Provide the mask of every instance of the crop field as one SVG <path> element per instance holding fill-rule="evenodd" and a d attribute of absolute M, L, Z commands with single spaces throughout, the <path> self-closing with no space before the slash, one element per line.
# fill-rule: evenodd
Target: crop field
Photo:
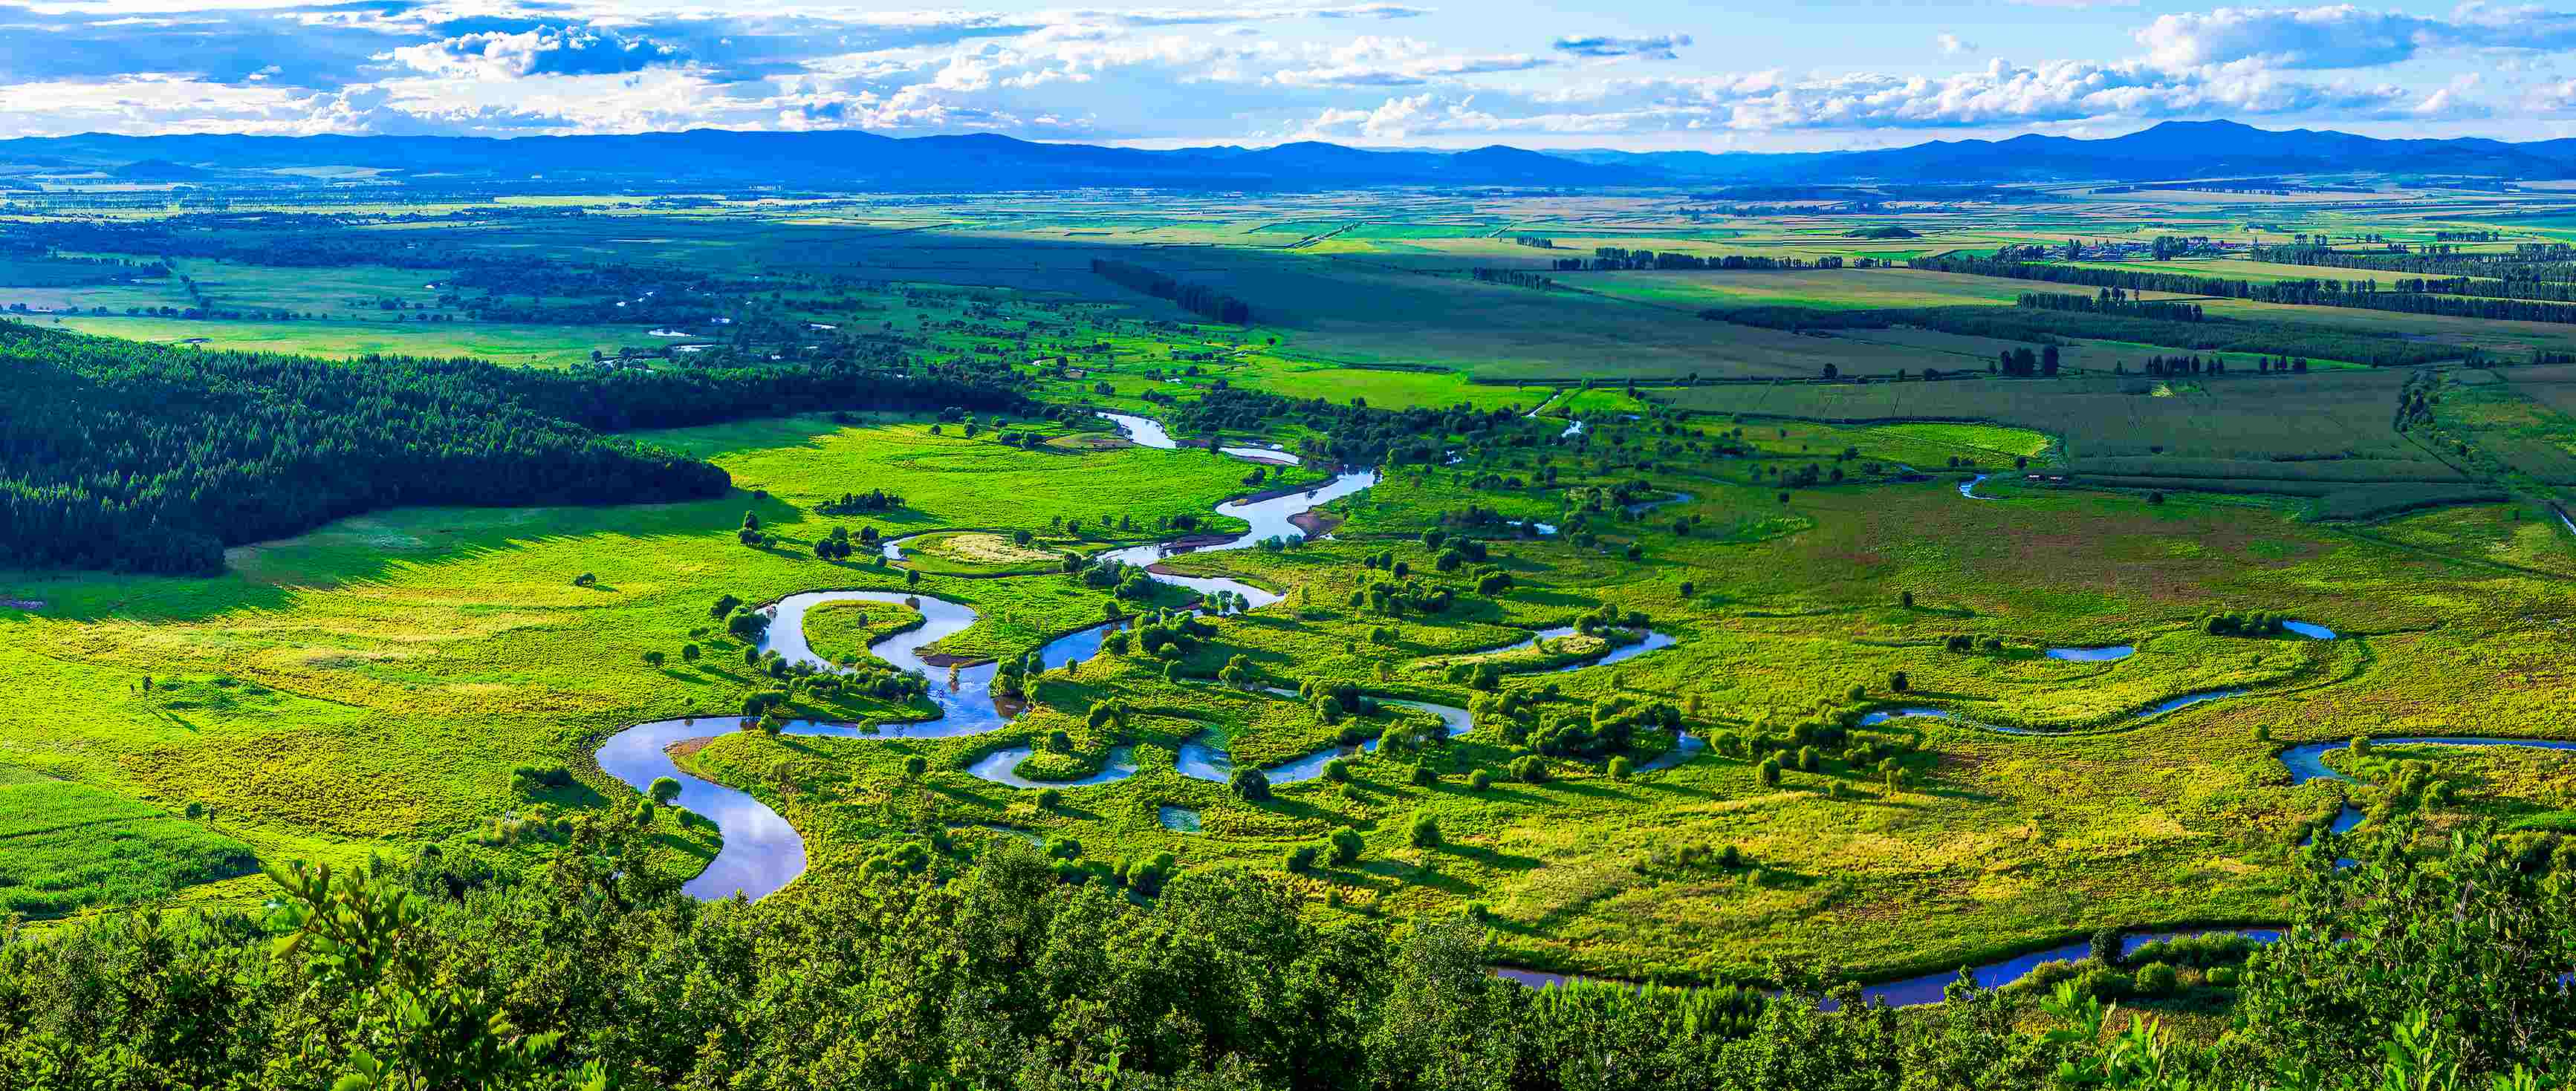
<path fill-rule="evenodd" d="M 2353 779 L 2294 782 L 2282 749 L 2367 735 L 2576 736 L 2566 705 L 2575 584 L 2576 380 L 2574 327 L 2211 300 L 2210 315 L 2308 322 L 2425 349 L 2397 366 L 2182 350 L 1994 323 L 1796 331 L 1701 318 L 1703 308 L 2014 310 L 2033 282 L 1878 268 L 1697 272 L 1551 268 L 1604 247 L 1843 260 L 2172 234 L 2278 241 L 2297 231 L 2422 236 L 2514 206 L 2505 198 L 2270 201 L 2053 191 L 2028 202 L 1729 200 L 1694 194 L 1387 191 L 1338 193 L 881 195 L 651 202 L 612 197 L 349 211 L 310 238 L 245 227 L 240 255 L 183 259 L 166 281 L 92 283 L 51 262 L 0 261 L 0 304 L 28 302 L 32 323 L 176 345 L 325 355 L 471 357 L 584 383 L 523 426 L 574 425 L 723 472 L 671 503 L 381 508 L 224 549 L 220 574 L 0 569 L 0 837 L 0 910 L 46 919 L 148 904 L 253 904 L 272 891 L 259 865 L 424 858 L 517 869 L 558 857 L 578 820 L 641 813 L 655 876 L 716 875 L 757 833 L 685 802 L 645 810 L 600 747 L 639 723 L 705 728 L 660 752 L 691 784 L 746 792 L 803 845 L 806 875 L 927 874 L 1034 841 L 1063 878 L 1143 902 L 1134 866 L 1168 852 L 1181 873 L 1240 867 L 1278 878 L 1306 917 L 1367 927 L 1473 918 L 1501 965 L 1639 980 L 1768 984 L 1775 957 L 1873 981 L 1990 961 L 2112 928 L 2277 924 L 2290 911 L 2303 841 L 2342 807 L 2414 807 L 2436 834 L 2486 820 L 2566 830 L 2576 756 L 2388 749 L 2335 758 Z M 761 652 L 762 607 L 823 590 L 884 593 L 814 608 L 800 633 L 820 660 L 883 682 L 890 637 L 945 619 L 920 687 L 845 685 Z M 370 264 L 262 265 L 262 246 L 347 245 Z M 2121 266 L 2264 277 L 2294 268 L 2138 258 Z M 2455 786 L 2438 802 L 2399 791 L 2404 759 Z M 1263 466 L 1210 448 L 1280 444 L 1301 464 Z M 1155 418 L 1178 444 L 1114 426 L 1099 410 Z M 300 317 L 181 317 L 199 300 Z M 489 267 L 509 274 L 498 295 L 449 283 Z M 699 412 L 737 382 L 780 394 Z M 626 388 L 677 391 L 627 416 Z"/>

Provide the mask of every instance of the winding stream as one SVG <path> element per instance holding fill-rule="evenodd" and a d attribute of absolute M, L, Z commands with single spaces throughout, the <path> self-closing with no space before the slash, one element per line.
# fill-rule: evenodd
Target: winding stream
<path fill-rule="evenodd" d="M 2044 962 L 2085 959 L 2089 954 L 2089 941 L 2077 941 L 1968 968 L 1980 988 L 1994 988 L 2016 981 Z M 1898 1007 L 1938 1003 L 1955 972 L 1938 972 L 1864 987 L 1862 996 Z M 2521 747 L 2557 751 L 2576 751 L 2576 741 L 2467 737 L 2392 736 L 2371 738 L 2373 746 L 2433 745 L 2467 747 Z M 2294 787 L 2318 779 L 2351 780 L 2325 765 L 2325 755 L 2349 747 L 2348 742 L 2302 744 L 2282 751 L 2278 757 L 2291 774 Z M 2181 931 L 2133 931 L 2123 936 L 2123 954 L 2132 954 L 2148 942 L 2207 934 L 2234 933 L 2265 944 L 2283 935 L 2279 926 Z M 1534 988 L 1586 979 L 1576 976 L 1497 966 L 1495 975 Z M 1900 709 L 1865 717 L 1863 725 L 1909 715 L 1955 718 L 1938 709 Z M 2364 815 L 2347 806 L 2330 827 L 2339 834 L 2359 825 Z"/>
<path fill-rule="evenodd" d="M 997 662 L 957 668 L 926 661 L 921 650 L 971 626 L 979 616 L 973 608 L 938 597 L 904 590 L 812 591 L 788 596 L 762 609 L 773 619 L 758 647 L 794 664 L 838 670 L 811 649 L 804 631 L 809 612 L 830 603 L 861 602 L 908 606 L 922 613 L 923 625 L 872 642 L 870 652 L 896 669 L 921 674 L 936 714 L 923 720 L 871 728 L 803 719 L 786 725 L 785 734 L 840 737 L 949 738 L 983 734 L 1004 726 L 1017 711 L 996 701 L 991 689 Z M 641 723 L 606 739 L 595 755 L 602 770 L 641 791 L 663 776 L 682 785 L 674 804 L 714 823 L 724 836 L 723 846 L 703 873 L 683 888 L 699 898 L 763 897 L 802 874 L 807 858 L 801 836 L 783 817 L 747 793 L 704 780 L 680 769 L 668 750 L 675 744 L 741 730 L 740 716 L 702 716 Z M 1114 551 L 1110 556 L 1124 563 L 1147 566 L 1152 579 L 1210 593 L 1229 590 L 1257 606 L 1277 602 L 1280 596 L 1234 580 L 1151 572 L 1153 562 L 1176 551 L 1218 551 L 1248 548 L 1269 537 L 1303 535 L 1290 518 L 1376 484 L 1375 472 L 1344 473 L 1315 488 L 1220 504 L 1216 512 L 1244 520 L 1251 529 L 1230 539 L 1180 548 L 1151 544 Z M 1137 773 L 1132 746 L 1113 747 L 1102 769 L 1080 780 L 1040 782 L 1019 776 L 1015 767 L 1033 753 L 1026 745 L 986 753 L 967 769 L 981 779 L 1018 788 L 1071 788 L 1115 782 Z M 1043 645 L 1038 658 L 1050 669 L 1098 654 L 1111 624 L 1070 634 Z M 1178 449 L 1160 423 L 1144 417 L 1103 413 L 1140 447 Z M 1316 776 L 1340 747 L 1283 766 L 1274 783 Z M 1440 715 L 1454 736 L 1471 725 L 1466 710 L 1421 702 L 1383 701 Z M 1295 463 L 1297 456 L 1265 448 L 1242 448 L 1227 453 L 1275 464 Z M 900 546 L 891 540 L 881 546 L 882 555 L 899 560 Z M 1602 659 L 1603 663 L 1652 649 L 1640 647 Z M 1192 757 L 1184 747 L 1183 772 L 1190 772 Z"/>

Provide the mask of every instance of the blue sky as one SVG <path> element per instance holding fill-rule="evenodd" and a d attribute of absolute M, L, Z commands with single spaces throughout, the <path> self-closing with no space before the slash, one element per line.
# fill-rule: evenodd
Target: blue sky
<path fill-rule="evenodd" d="M 181 132 L 520 135 L 689 128 L 860 128 L 896 135 L 988 131 L 1034 139 L 1162 146 L 1323 139 L 1365 146 L 1819 150 L 2034 132 L 2107 137 L 2170 119 L 2229 118 L 2269 127 L 2328 127 L 2380 135 L 2485 135 L 2517 140 L 2576 134 L 2576 12 L 2492 3 L 2240 7 L 2045 0 L 2016 3 L 1632 3 L 1586 10 L 1514 0 L 1290 0 L 1087 6 L 1004 1 L 949 8 L 837 3 L 336 0 L 302 6 L 269 0 L 0 0 L 0 136 Z"/>

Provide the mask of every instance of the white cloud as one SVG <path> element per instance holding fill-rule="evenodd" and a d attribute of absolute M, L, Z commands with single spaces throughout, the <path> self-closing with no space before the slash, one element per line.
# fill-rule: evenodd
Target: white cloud
<path fill-rule="evenodd" d="M 1678 59 L 1678 49 L 1693 44 L 1689 34 L 1664 34 L 1643 37 L 1586 36 L 1559 37 L 1551 45 L 1555 50 L 1576 56 L 1591 58 L 1633 57 L 1660 60 Z"/>
<path fill-rule="evenodd" d="M 2285 9 L 2220 8 L 2209 12 L 2162 15 L 2135 35 L 2153 63 L 2171 69 L 2254 60 L 2278 67 L 2309 69 L 2357 68 L 2396 64 L 2430 54 L 2468 50 L 2544 51 L 2576 47 L 2576 15 L 2533 8 L 2496 8 L 2474 3 L 2462 6 L 2447 18 L 2366 9 L 2351 4 Z"/>
<path fill-rule="evenodd" d="M 512 33 L 492 32 L 468 34 L 391 50 L 386 56 L 424 73 L 504 80 L 540 75 L 580 75 L 632 72 L 682 59 L 678 46 L 591 27 L 549 27 Z"/>
<path fill-rule="evenodd" d="M 1935 39 L 1936 46 L 1943 56 L 1956 56 L 1966 53 L 1975 52 L 1977 48 L 1974 44 L 1966 42 L 1953 33 L 1944 32 L 1937 35 Z"/>

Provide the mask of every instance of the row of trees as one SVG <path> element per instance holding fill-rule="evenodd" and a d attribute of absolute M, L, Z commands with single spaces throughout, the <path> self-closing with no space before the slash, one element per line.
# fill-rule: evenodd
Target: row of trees
<path fill-rule="evenodd" d="M 1553 266 L 1561 271 L 1601 270 L 1694 270 L 1755 271 L 1823 269 L 1843 268 L 1844 260 L 1841 256 L 1826 256 L 1814 259 L 1747 255 L 1706 256 L 1677 252 L 1611 247 L 1598 247 L 1592 259 L 1561 259 Z"/>
<path fill-rule="evenodd" d="M 569 820 L 545 865 L 455 841 L 401 867 L 283 873 L 280 904 L 263 919 L 238 910 L 100 918 L 0 944 L 0 1080 L 28 1087 L 821 1088 L 1419 1089 L 1425 1091 L 1741 1089 L 1745 1091 L 2098 1088 L 2318 1091 L 2556 1087 L 2576 1063 L 2576 1008 L 2558 979 L 2571 962 L 2567 873 L 2576 856 L 2537 835 L 2475 830 L 2423 845 L 2405 815 L 2369 845 L 2330 833 L 2301 858 L 2286 933 L 2200 996 L 2229 1031 L 2210 1044 L 2178 1041 L 2152 1019 L 2117 1019 L 2070 980 L 2054 997 L 1953 985 L 1947 1003 L 1904 1018 L 1847 990 L 1825 991 L 1829 970 L 1780 963 L 1766 976 L 1785 993 L 1579 983 L 1540 992 L 1494 976 L 1486 932 L 1472 917 L 1418 919 L 1402 930 L 1309 911 L 1294 882 L 1227 868 L 1064 867 L 1009 839 L 973 857 L 938 826 L 935 801 L 922 833 L 805 877 L 794 898 L 700 904 L 646 866 L 649 809 Z M 1435 859 L 1450 850 L 1428 814 L 1397 830 L 1410 850 Z M 1734 848 L 1660 867 L 1740 867 Z"/>
<path fill-rule="evenodd" d="M 1090 264 L 1094 273 L 1128 288 L 1172 301 L 1185 309 L 1215 321 L 1233 325 L 1247 325 L 1253 320 L 1248 304 L 1213 287 L 1184 282 L 1145 267 L 1122 261 L 1094 258 Z"/>
<path fill-rule="evenodd" d="M 1703 319 L 1787 330 L 1879 329 L 1902 326 L 2041 344 L 2064 338 L 2112 340 L 2198 351 L 2221 351 L 2348 361 L 2381 366 L 2403 366 L 2479 356 L 2471 347 L 2364 333 L 2312 323 L 2259 319 L 2209 318 L 2194 323 L 2126 314 L 2011 307 L 1971 306 L 1843 310 L 1787 306 L 1707 308 L 1700 313 Z"/>
<path fill-rule="evenodd" d="M 2164 321 L 2199 322 L 2205 318 L 2201 305 L 2195 303 L 2151 301 L 2130 298 L 2123 289 L 2103 288 L 2095 295 L 2064 293 L 2023 293 L 2017 297 L 2017 306 L 2033 309 L 2090 313 L 2123 314 Z"/>
<path fill-rule="evenodd" d="M 2504 320 L 2576 323 L 2576 305 L 2507 298 L 2470 298 L 2402 291 L 2381 292 L 2375 282 L 2314 279 L 2269 282 L 2201 276 L 2183 273 L 2096 268 L 1959 254 L 1911 258 L 1910 268 L 2088 286 L 2249 300 L 2269 303 L 2359 308 L 2403 313 Z"/>

